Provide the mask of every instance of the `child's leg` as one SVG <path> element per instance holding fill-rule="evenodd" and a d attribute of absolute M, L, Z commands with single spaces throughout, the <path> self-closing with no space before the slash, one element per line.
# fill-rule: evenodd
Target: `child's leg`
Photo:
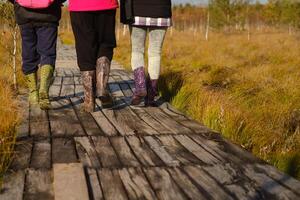
<path fill-rule="evenodd" d="M 145 43 L 147 32 L 147 28 L 145 27 L 130 27 L 131 39 L 132 50 L 131 61 L 132 70 L 134 71 L 136 69 L 140 67 L 144 67 L 145 65 L 144 61 Z"/>
<path fill-rule="evenodd" d="M 29 96 L 28 101 L 29 99 L 30 104 L 35 105 L 33 104 L 38 104 L 39 98 L 38 99 L 37 80 L 37 76 L 36 71 L 37 71 L 40 58 L 37 52 L 37 36 L 34 28 L 32 27 L 27 27 L 21 26 L 20 29 L 22 41 L 22 70 L 26 77 L 26 80 L 29 91 Z"/>
<path fill-rule="evenodd" d="M 84 88 L 84 101 L 83 108 L 86 112 L 90 112 L 94 111 L 95 107 L 95 96 L 94 92 L 95 86 L 95 74 L 97 55 L 98 47 L 97 34 L 96 29 L 94 24 L 96 17 L 95 12 L 70 12 L 72 27 L 75 38 L 75 44 L 78 64 L 81 72 L 82 81 Z"/>
<path fill-rule="evenodd" d="M 131 104 L 136 105 L 140 104 L 146 95 L 147 94 L 145 78 L 144 61 L 144 57 L 145 41 L 147 33 L 147 27 L 131 27 L 130 32 L 131 30 L 131 36 L 132 52 L 131 63 L 134 74 L 135 89 Z"/>
<path fill-rule="evenodd" d="M 160 73 L 161 58 L 161 54 L 164 38 L 165 38 L 166 28 L 150 28 L 149 39 L 148 59 L 149 59 L 148 69 L 149 75 L 147 78 L 147 95 L 146 102 L 145 100 L 146 105 L 155 106 L 154 98 L 158 95 L 158 80 Z"/>
<path fill-rule="evenodd" d="M 40 62 L 41 67 L 40 72 L 40 79 L 39 100 L 41 109 L 49 109 L 50 107 L 49 94 L 49 90 L 50 86 L 53 76 L 54 69 L 56 58 L 56 54 L 57 32 L 57 26 L 53 25 L 54 26 L 47 26 L 37 27 L 36 30 L 38 38 L 37 50 L 41 57 Z"/>
<path fill-rule="evenodd" d="M 96 95 L 101 98 L 102 106 L 106 107 L 111 106 L 113 102 L 111 97 L 108 91 L 108 83 L 110 71 L 111 63 L 113 56 L 114 48 L 116 47 L 115 26 L 115 20 L 116 10 L 107 10 L 103 11 L 99 11 L 96 18 L 95 22 L 95 26 L 97 30 L 97 38 L 99 46 L 98 51 L 97 57 L 96 74 Z"/>
<path fill-rule="evenodd" d="M 40 59 L 39 55 L 37 52 L 37 36 L 34 28 L 32 27 L 27 27 L 21 26 L 20 28 L 22 43 L 22 70 L 25 75 L 31 74 L 36 72 L 38 70 L 38 66 Z"/>
<path fill-rule="evenodd" d="M 161 53 L 164 40 L 167 28 L 150 28 L 149 37 L 149 45 L 148 54 L 149 60 L 148 69 L 149 75 L 152 80 L 155 80 L 159 78 L 160 73 L 161 57 Z"/>
<path fill-rule="evenodd" d="M 37 46 L 37 50 L 41 58 L 40 61 L 41 66 L 47 65 L 51 65 L 53 67 L 55 66 L 56 58 L 56 53 L 57 35 L 58 29 L 56 25 L 52 25 L 54 26 L 47 26 L 37 27 L 36 29 L 38 40 Z"/>

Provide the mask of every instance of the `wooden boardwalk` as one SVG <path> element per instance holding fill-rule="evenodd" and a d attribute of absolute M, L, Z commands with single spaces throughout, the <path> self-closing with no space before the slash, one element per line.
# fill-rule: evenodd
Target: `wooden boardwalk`
<path fill-rule="evenodd" d="M 76 66 L 76 57 L 72 47 L 60 46 L 54 84 L 50 90 L 53 109 L 46 112 L 35 108 L 31 108 L 24 102 L 24 120 L 19 128 L 18 141 L 14 160 L 5 178 L 5 188 L 0 194 L 0 200 L 34 199 L 39 200 L 55 199 L 69 200 L 102 199 L 111 200 L 134 199 L 168 199 L 172 200 L 191 199 L 199 200 L 206 199 L 238 200 L 243 199 L 290 199 L 295 200 L 300 199 L 300 182 L 282 173 L 235 145 L 225 140 L 221 136 L 172 108 L 167 102 L 156 108 L 134 107 L 128 105 L 133 88 L 132 75 L 124 71 L 120 65 L 114 63 L 110 79 L 110 90 L 114 98 L 114 108 L 107 109 L 101 108 L 101 102 L 97 100 L 97 111 L 90 114 L 82 112 L 80 108 L 82 103 L 83 89 L 80 78 L 80 74 Z"/>

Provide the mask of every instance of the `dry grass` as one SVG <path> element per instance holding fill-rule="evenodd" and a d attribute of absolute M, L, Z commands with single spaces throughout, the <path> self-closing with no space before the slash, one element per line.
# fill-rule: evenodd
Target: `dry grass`
<path fill-rule="evenodd" d="M 209 127 L 221 132 L 224 136 L 248 149 L 256 155 L 295 177 L 300 178 L 300 83 L 299 79 L 300 73 L 300 56 L 299 35 L 290 35 L 283 33 L 253 34 L 249 42 L 246 34 L 227 35 L 216 33 L 211 35 L 209 41 L 205 41 L 203 35 L 190 32 L 178 32 L 174 31 L 173 35 L 168 34 L 165 44 L 164 49 L 160 87 L 161 94 L 176 107 Z M 128 35 L 124 36 L 119 37 L 119 46 L 116 51 L 115 59 L 129 67 L 130 63 L 130 45 Z"/>
<path fill-rule="evenodd" d="M 12 88 L 12 74 L 13 72 L 11 68 L 8 64 L 10 57 L 7 50 L 9 44 L 8 41 L 11 41 L 9 35 L 5 33 L 1 34 L 0 49 L 0 56 L 1 54 L 0 61 L 0 86 L 1 84 L 0 91 L 0 189 L 1 187 L 1 181 L 5 172 L 11 161 L 12 156 L 13 152 L 13 148 L 15 143 L 15 128 L 18 122 L 17 103 L 15 99 L 15 95 Z M 19 82 L 21 83 L 22 81 L 20 78 Z"/>

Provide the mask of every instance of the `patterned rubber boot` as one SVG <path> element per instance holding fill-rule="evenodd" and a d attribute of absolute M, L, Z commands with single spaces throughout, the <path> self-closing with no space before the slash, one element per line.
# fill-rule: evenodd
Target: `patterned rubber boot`
<path fill-rule="evenodd" d="M 31 105 L 38 105 L 39 101 L 39 98 L 37 86 L 37 73 L 30 73 L 32 74 L 25 75 L 26 79 L 26 81 L 29 91 L 29 95 L 28 100 Z"/>
<path fill-rule="evenodd" d="M 155 98 L 158 94 L 158 82 L 157 78 L 156 80 L 151 80 L 149 76 L 148 76 L 146 81 L 147 89 L 147 95 L 145 101 L 145 105 L 148 106 L 153 106 L 153 107 L 157 106 L 156 101 L 155 103 Z"/>
<path fill-rule="evenodd" d="M 83 86 L 84 88 L 84 97 L 83 110 L 86 112 L 94 112 L 95 110 L 95 85 L 94 87 L 95 81 L 95 72 L 94 70 L 92 71 L 82 71 L 81 73 Z"/>
<path fill-rule="evenodd" d="M 135 90 L 132 98 L 131 105 L 139 105 L 147 94 L 145 79 L 145 74 L 144 67 L 140 67 L 134 70 L 134 76 Z"/>
<path fill-rule="evenodd" d="M 108 85 L 110 70 L 111 64 L 110 60 L 106 57 L 100 57 L 99 59 L 98 57 L 96 68 L 96 96 L 100 98 L 103 107 L 111 107 L 113 103 L 113 101 L 111 96 L 109 93 L 108 89 Z"/>
<path fill-rule="evenodd" d="M 50 65 L 42 65 L 40 69 L 40 81 L 39 96 L 39 100 L 40 108 L 44 110 L 46 110 L 50 109 L 49 93 L 49 89 L 51 84 L 53 80 L 53 77 L 54 67 Z"/>

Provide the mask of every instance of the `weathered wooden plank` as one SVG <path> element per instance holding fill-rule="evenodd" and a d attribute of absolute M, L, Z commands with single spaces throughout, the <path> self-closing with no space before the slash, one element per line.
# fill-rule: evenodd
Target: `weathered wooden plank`
<path fill-rule="evenodd" d="M 189 137 L 191 138 L 203 148 L 210 153 L 219 160 L 225 163 L 225 162 L 229 162 L 228 161 L 224 152 L 219 148 L 218 149 L 218 144 L 213 141 L 210 141 L 199 135 L 190 135 Z M 229 154 L 228 156 L 230 156 Z"/>
<path fill-rule="evenodd" d="M 203 146 L 207 146 L 210 151 L 214 150 L 214 156 L 219 158 L 222 157 L 225 161 L 233 163 L 238 166 L 241 166 L 248 163 L 261 163 L 263 162 L 254 156 L 249 152 L 243 149 L 242 147 L 238 146 L 223 138 L 220 134 L 212 132 L 213 133 L 202 134 L 197 136 L 193 135 L 190 135 L 191 139 L 192 138 L 198 143 Z"/>
<path fill-rule="evenodd" d="M 41 200 L 39 199 L 47 200 L 53 200 L 54 198 L 53 194 L 52 181 L 52 174 L 50 170 L 40 169 L 41 170 L 28 169 L 27 171 L 26 178 L 24 200 Z"/>
<path fill-rule="evenodd" d="M 53 138 L 52 141 L 52 162 L 55 163 L 73 163 L 78 161 L 76 154 L 76 150 L 75 143 L 73 139 L 74 138 Z"/>
<path fill-rule="evenodd" d="M 108 138 L 99 136 L 95 137 L 92 137 L 92 139 L 94 143 L 96 151 L 101 162 L 103 167 L 120 167 L 121 165 L 120 161 L 119 161 L 117 156 Z"/>
<path fill-rule="evenodd" d="M 0 195 L 0 199 L 3 200 L 23 200 L 23 195 L 25 179 L 25 172 L 23 171 L 16 171 L 18 172 L 8 173 L 4 176 L 3 184 L 4 183 L 3 187 L 1 190 Z"/>
<path fill-rule="evenodd" d="M 48 118 L 47 112 L 43 110 L 41 110 L 39 106 L 31 106 L 30 109 L 30 135 L 34 137 L 49 137 L 50 135 L 49 123 Z"/>
<path fill-rule="evenodd" d="M 297 180 L 281 172 L 274 167 L 270 165 L 266 164 L 254 164 L 255 169 L 259 171 L 261 170 L 261 173 L 265 173 L 266 174 L 270 177 L 278 182 L 291 190 L 299 196 L 300 196 L 300 182 Z"/>
<path fill-rule="evenodd" d="M 117 170 L 104 169 L 100 169 L 99 171 L 98 169 L 99 178 L 102 186 L 103 192 L 105 199 L 116 199 L 120 200 L 124 199 L 128 199 L 124 188 L 121 181 Z"/>
<path fill-rule="evenodd" d="M 147 124 L 132 111 L 128 106 L 125 106 L 121 108 L 115 108 L 114 110 L 116 114 L 116 117 L 119 123 L 121 123 L 125 124 L 132 129 L 132 131 L 136 133 L 136 134 L 151 135 L 158 134 L 158 132 Z"/>
<path fill-rule="evenodd" d="M 17 171 L 18 170 L 23 170 L 29 167 L 33 144 L 32 143 L 32 139 L 28 139 L 28 140 L 17 142 L 14 152 L 13 160 L 11 164 L 10 169 Z"/>
<path fill-rule="evenodd" d="M 65 77 L 73 77 L 73 75 L 74 77 L 73 72 L 71 68 L 64 68 L 64 71 Z M 69 62 L 68 63 L 69 65 Z"/>
<path fill-rule="evenodd" d="M 139 162 L 138 161 L 135 157 L 130 148 L 127 144 L 125 139 L 123 138 L 125 137 L 112 137 L 110 138 L 112 145 L 113 145 L 115 150 L 119 157 L 119 158 L 123 165 L 127 166 L 136 167 L 140 166 Z"/>
<path fill-rule="evenodd" d="M 60 96 L 61 89 L 62 85 L 52 85 L 49 89 L 49 95 L 50 99 L 54 100 L 59 98 Z"/>
<path fill-rule="evenodd" d="M 193 132 L 191 130 L 187 128 L 175 121 L 167 115 L 160 110 L 159 108 L 152 107 L 148 107 L 144 109 L 149 113 L 147 114 L 149 114 L 165 126 L 174 133 L 177 134 L 189 134 Z"/>
<path fill-rule="evenodd" d="M 268 193 L 270 196 L 274 196 L 275 199 L 299 199 L 299 195 L 298 195 L 291 190 L 283 186 L 273 179 L 268 176 L 263 172 L 259 170 L 256 169 L 255 166 L 251 165 L 252 164 L 248 164 L 244 166 L 244 171 L 246 176 L 256 183 L 256 186 L 261 188 L 264 192 Z"/>
<path fill-rule="evenodd" d="M 99 135 L 103 135 L 102 131 L 99 128 L 97 124 L 91 114 L 84 111 L 81 106 L 82 106 L 83 101 L 81 98 L 77 97 L 73 97 L 72 99 L 71 97 L 71 101 L 79 119 L 87 135 L 94 136 Z"/>
<path fill-rule="evenodd" d="M 170 154 L 166 150 L 162 144 L 153 137 L 151 136 L 145 136 L 144 139 L 148 144 L 150 147 L 163 162 L 168 166 L 179 166 L 179 161 Z"/>
<path fill-rule="evenodd" d="M 52 85 L 60 86 L 63 82 L 63 78 L 58 76 L 54 76 L 54 81 L 53 79 Z"/>
<path fill-rule="evenodd" d="M 74 81 L 75 85 L 81 85 L 82 83 L 81 77 L 79 76 L 74 76 Z"/>
<path fill-rule="evenodd" d="M 75 93 L 75 87 L 74 78 L 72 77 L 63 77 L 63 82 L 60 95 L 62 97 L 73 97 Z"/>
<path fill-rule="evenodd" d="M 55 75 L 60 77 L 65 76 L 64 69 L 64 68 L 59 67 L 58 69 L 58 66 L 55 70 L 56 74 Z"/>
<path fill-rule="evenodd" d="M 75 95 L 73 96 L 82 97 L 84 96 L 84 89 L 83 85 L 75 85 Z"/>
<path fill-rule="evenodd" d="M 142 171 L 139 168 L 135 169 L 133 168 L 125 169 L 126 168 L 119 170 L 119 174 L 121 179 L 130 199 L 138 199 L 153 200 L 157 199 L 154 192 L 151 187 L 150 185 L 144 176 Z"/>
<path fill-rule="evenodd" d="M 179 112 L 174 111 L 174 109 L 170 109 L 171 105 L 168 103 L 164 103 L 161 107 L 160 105 L 161 110 L 167 114 L 169 116 L 182 125 L 192 130 L 193 132 L 198 133 L 205 133 L 213 131 L 203 125 L 193 120 L 188 118 L 185 115 L 181 114 L 177 113 Z"/>
<path fill-rule="evenodd" d="M 73 139 L 75 139 L 77 152 L 80 160 L 83 164 L 85 167 L 98 168 L 101 166 L 100 162 L 97 156 L 97 153 L 93 145 L 90 141 L 88 137 L 77 137 Z"/>
<path fill-rule="evenodd" d="M 180 143 L 171 136 L 157 136 L 157 137 L 170 154 L 178 160 L 184 165 L 199 164 L 201 164 L 200 160 L 189 151 L 181 145 L 180 144 Z"/>
<path fill-rule="evenodd" d="M 91 114 L 97 123 L 98 125 L 105 134 L 107 136 L 114 136 L 118 135 L 118 131 L 116 129 L 110 122 L 102 112 L 103 111 L 99 110 L 96 112 L 91 113 Z"/>
<path fill-rule="evenodd" d="M 188 150 L 204 163 L 209 164 L 213 164 L 220 163 L 220 161 L 215 157 L 199 145 L 188 137 L 189 136 L 181 135 L 177 135 L 175 136 L 174 136 L 179 143 L 181 144 Z"/>
<path fill-rule="evenodd" d="M 171 134 L 172 132 L 172 131 L 168 129 L 168 128 L 164 126 L 155 119 L 144 110 L 143 108 L 135 106 L 131 106 L 130 108 L 144 121 L 155 130 L 161 135 L 162 134 Z"/>
<path fill-rule="evenodd" d="M 207 199 L 208 197 L 202 194 L 198 189 L 182 171 L 178 168 L 168 168 L 167 170 L 170 174 L 173 179 L 181 189 L 186 195 L 189 199 L 196 200 Z"/>
<path fill-rule="evenodd" d="M 22 95 L 18 97 L 19 101 L 18 106 L 19 107 L 18 109 L 21 113 L 21 123 L 18 125 L 17 130 L 17 139 L 20 139 L 25 138 L 29 136 L 29 104 L 27 96 L 23 95 Z"/>
<path fill-rule="evenodd" d="M 117 129 L 120 134 L 124 136 L 127 135 L 135 135 L 134 130 L 133 130 L 126 124 L 121 121 L 119 121 L 117 120 L 115 115 L 114 110 L 106 108 L 102 108 L 101 110 L 105 116 L 109 121 L 109 122 L 113 124 L 113 126 Z M 101 103 L 99 99 L 96 99 L 96 102 L 99 108 L 100 108 Z"/>
<path fill-rule="evenodd" d="M 64 99 L 62 99 L 58 101 L 52 101 L 51 104 L 53 109 L 49 110 L 49 115 L 51 130 L 52 135 L 55 136 L 84 136 L 85 134 L 77 117 L 74 110 L 73 109 L 70 100 Z"/>
<path fill-rule="evenodd" d="M 215 179 L 215 180 L 229 191 L 235 199 L 245 199 L 243 200 L 252 199 L 262 199 L 266 195 L 260 194 L 260 193 L 259 189 L 252 183 L 251 179 L 247 178 L 243 173 L 244 172 L 240 169 L 242 168 L 236 169 L 231 167 L 230 164 L 222 164 L 224 165 L 219 165 L 207 166 L 202 168 L 205 172 Z"/>
<path fill-rule="evenodd" d="M 150 181 L 158 197 L 158 199 L 170 200 L 174 200 L 174 199 L 178 200 L 183 199 L 188 199 L 172 179 L 169 174 L 165 169 L 154 167 L 156 168 L 152 168 L 144 169 L 146 175 Z"/>
<path fill-rule="evenodd" d="M 103 194 L 102 192 L 100 183 L 98 179 L 97 171 L 95 169 L 87 168 L 88 180 L 89 189 L 89 194 L 92 195 L 92 198 L 89 199 L 99 200 L 103 200 L 104 199 Z"/>
<path fill-rule="evenodd" d="M 214 180 L 204 171 L 199 167 L 195 166 L 188 166 L 184 167 L 185 171 L 194 182 L 198 184 L 198 188 L 202 189 L 202 193 L 210 199 L 225 199 L 227 200 L 234 199 L 232 194 L 228 192 L 224 186 L 222 186 Z"/>
<path fill-rule="evenodd" d="M 89 196 L 88 191 L 87 184 L 84 172 L 84 170 L 81 164 L 77 163 L 73 163 L 71 164 L 54 164 L 53 167 L 54 178 L 53 187 L 54 188 L 55 200 L 89 200 Z"/>
<path fill-rule="evenodd" d="M 142 164 L 145 166 L 161 166 L 164 164 L 158 156 L 153 153 L 153 152 L 145 142 L 142 138 L 139 138 L 134 136 L 133 136 L 126 137 L 126 138 L 130 146 L 134 153 Z"/>
<path fill-rule="evenodd" d="M 30 167 L 36 169 L 50 169 L 51 167 L 51 147 L 50 140 L 48 139 L 40 141 L 38 141 L 34 142 L 32 153 L 31 161 L 30 163 Z"/>

